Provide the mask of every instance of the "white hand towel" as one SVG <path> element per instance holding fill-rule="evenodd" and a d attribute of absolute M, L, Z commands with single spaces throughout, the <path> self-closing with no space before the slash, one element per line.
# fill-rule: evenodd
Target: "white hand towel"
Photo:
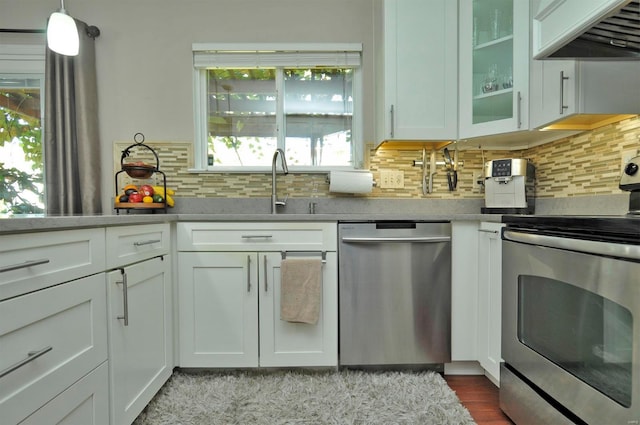
<path fill-rule="evenodd" d="M 281 261 L 281 282 L 280 319 L 291 322 L 298 322 L 312 324 L 318 323 L 321 300 L 322 259 L 301 259 L 286 259 Z"/>

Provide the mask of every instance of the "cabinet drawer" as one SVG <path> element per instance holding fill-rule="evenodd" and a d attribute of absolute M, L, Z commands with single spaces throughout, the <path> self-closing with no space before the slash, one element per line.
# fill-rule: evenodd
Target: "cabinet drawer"
<path fill-rule="evenodd" d="M 62 425 L 80 424 L 85 425 L 109 425 L 108 370 L 108 365 L 105 361 L 103 364 L 77 382 L 26 419 L 19 425 L 47 425 L 51 424 Z"/>
<path fill-rule="evenodd" d="M 0 302 L 0 415 L 2 423 L 13 424 L 17 423 L 53 398 L 107 359 L 107 337 L 105 275 L 102 273 Z M 37 357 L 34 353 L 44 353 Z"/>
<path fill-rule="evenodd" d="M 103 271 L 105 264 L 105 242 L 104 229 L 87 229 L 0 236 L 0 300 L 12 297 L 85 276 Z"/>
<path fill-rule="evenodd" d="M 106 229 L 107 268 L 110 269 L 145 260 L 156 256 L 169 254 L 170 245 L 170 228 L 168 223 L 163 224 L 154 224 L 118 227 L 110 227 Z"/>
<path fill-rule="evenodd" d="M 177 242 L 179 251 L 275 251 L 280 250 L 303 251 L 336 251 L 337 241 L 337 223 L 305 223 L 281 223 L 233 223 L 205 223 L 195 222 L 193 223 L 178 223 Z"/>

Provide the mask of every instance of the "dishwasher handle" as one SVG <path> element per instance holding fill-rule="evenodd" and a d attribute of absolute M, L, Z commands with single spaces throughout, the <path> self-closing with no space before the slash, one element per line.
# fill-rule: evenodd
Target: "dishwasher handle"
<path fill-rule="evenodd" d="M 451 236 L 425 236 L 423 237 L 344 237 L 340 240 L 344 243 L 434 243 L 451 242 Z"/>

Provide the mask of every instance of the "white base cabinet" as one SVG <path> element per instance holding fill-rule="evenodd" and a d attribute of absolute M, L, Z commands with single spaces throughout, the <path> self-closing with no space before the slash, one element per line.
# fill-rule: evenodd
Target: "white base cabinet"
<path fill-rule="evenodd" d="M 269 224 L 247 223 L 180 223 L 178 227 L 179 323 L 179 366 L 196 368 L 337 366 L 337 231 L 335 223 L 279 223 Z M 320 255 L 325 250 L 326 262 L 322 268 L 322 285 L 320 317 L 316 325 L 280 321 L 280 266 L 282 259 L 281 251 L 308 256 Z"/>
<path fill-rule="evenodd" d="M 171 257 L 168 252 L 169 225 L 147 225 L 107 229 L 107 246 L 122 246 L 116 250 L 108 250 L 107 264 L 120 267 L 107 273 L 108 332 L 109 338 L 109 381 L 112 425 L 131 424 L 170 376 L 173 370 L 173 333 L 172 310 Z M 124 258 L 133 258 L 137 261 L 146 256 L 151 258 L 131 264 L 122 264 L 122 253 L 127 251 L 126 247 L 147 255 L 128 255 Z"/>
<path fill-rule="evenodd" d="M 452 222 L 452 321 L 451 325 L 452 333 L 452 361 L 477 361 L 477 346 L 478 276 L 478 222 L 468 221 Z"/>
<path fill-rule="evenodd" d="M 27 424 L 32 425 L 126 425 L 132 422 L 171 375 L 173 368 L 173 314 L 169 223 L 81 229 L 0 236 L 0 424 L 7 425 Z"/>
<path fill-rule="evenodd" d="M 58 262 L 51 260 L 51 264 L 57 272 L 39 274 L 36 266 L 28 266 L 6 274 L 31 274 L 38 275 L 34 280 L 46 288 L 0 301 L 0 424 L 13 425 L 26 421 L 31 424 L 51 424 L 53 416 L 63 418 L 77 410 L 73 400 L 68 402 L 65 393 L 104 394 L 108 384 L 104 374 L 97 374 L 87 381 L 88 376 L 107 361 L 107 347 L 105 283 L 105 273 L 98 273 L 58 285 Z M 47 232 L 49 254 L 54 255 L 56 242 L 66 245 L 72 239 L 86 246 L 87 242 L 104 247 L 104 233 L 92 232 L 71 232 L 70 236 L 62 232 Z M 74 423 L 108 423 L 108 412 L 97 405 L 95 422 L 76 422 Z M 56 403 L 57 408 L 46 407 L 53 399 L 62 400 Z M 32 252 L 28 249 L 23 251 L 24 258 L 30 258 Z M 42 250 L 33 243 L 35 255 L 40 255 Z M 46 234 L 37 234 L 32 241 L 37 241 Z M 108 403 L 107 395 L 99 401 Z M 22 236 L 26 243 L 32 238 Z M 0 242 L 7 241 L 3 236 Z"/>
<path fill-rule="evenodd" d="M 502 245 L 500 229 L 504 226 L 500 223 L 488 223 L 484 222 L 480 224 L 478 246 L 479 257 L 478 264 L 478 322 L 477 353 L 480 364 L 494 382 L 499 382 L 500 378 L 501 346 L 501 335 L 502 263 Z"/>
<path fill-rule="evenodd" d="M 453 222 L 452 232 L 452 362 L 478 362 L 486 374 L 494 383 L 499 384 L 499 370 L 501 358 L 501 287 L 502 250 L 500 230 L 503 224 L 492 222 Z"/>
<path fill-rule="evenodd" d="M 180 340 L 180 367 L 255 367 L 258 363 L 258 339 L 257 254 L 237 253 L 197 252 L 197 253 L 178 253 L 179 298 Z"/>
<path fill-rule="evenodd" d="M 264 367 L 308 366 L 337 366 L 337 330 L 338 326 L 337 297 L 337 257 L 336 252 L 327 252 L 326 257 L 326 262 L 322 267 L 322 286 L 320 316 L 317 324 L 295 323 L 280 320 L 281 279 L 280 266 L 282 259 L 280 253 L 259 253 L 259 262 L 265 272 L 264 279 L 260 280 L 259 294 L 260 355 L 260 365 Z"/>

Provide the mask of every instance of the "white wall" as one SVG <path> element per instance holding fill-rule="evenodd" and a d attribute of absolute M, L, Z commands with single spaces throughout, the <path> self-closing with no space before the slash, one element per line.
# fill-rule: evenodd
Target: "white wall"
<path fill-rule="evenodd" d="M 65 9 L 74 17 L 100 28 L 101 34 L 96 43 L 103 171 L 102 179 L 104 211 L 111 212 L 110 199 L 113 195 L 112 146 L 114 141 L 129 141 L 137 131 L 144 133 L 148 141 L 170 140 L 193 141 L 192 68 L 191 44 L 197 42 L 354 42 L 363 43 L 364 82 L 364 141 L 373 141 L 373 0 L 82 0 L 65 0 Z M 49 14 L 61 6 L 57 0 L 0 0 L 0 28 L 44 28 Z"/>

